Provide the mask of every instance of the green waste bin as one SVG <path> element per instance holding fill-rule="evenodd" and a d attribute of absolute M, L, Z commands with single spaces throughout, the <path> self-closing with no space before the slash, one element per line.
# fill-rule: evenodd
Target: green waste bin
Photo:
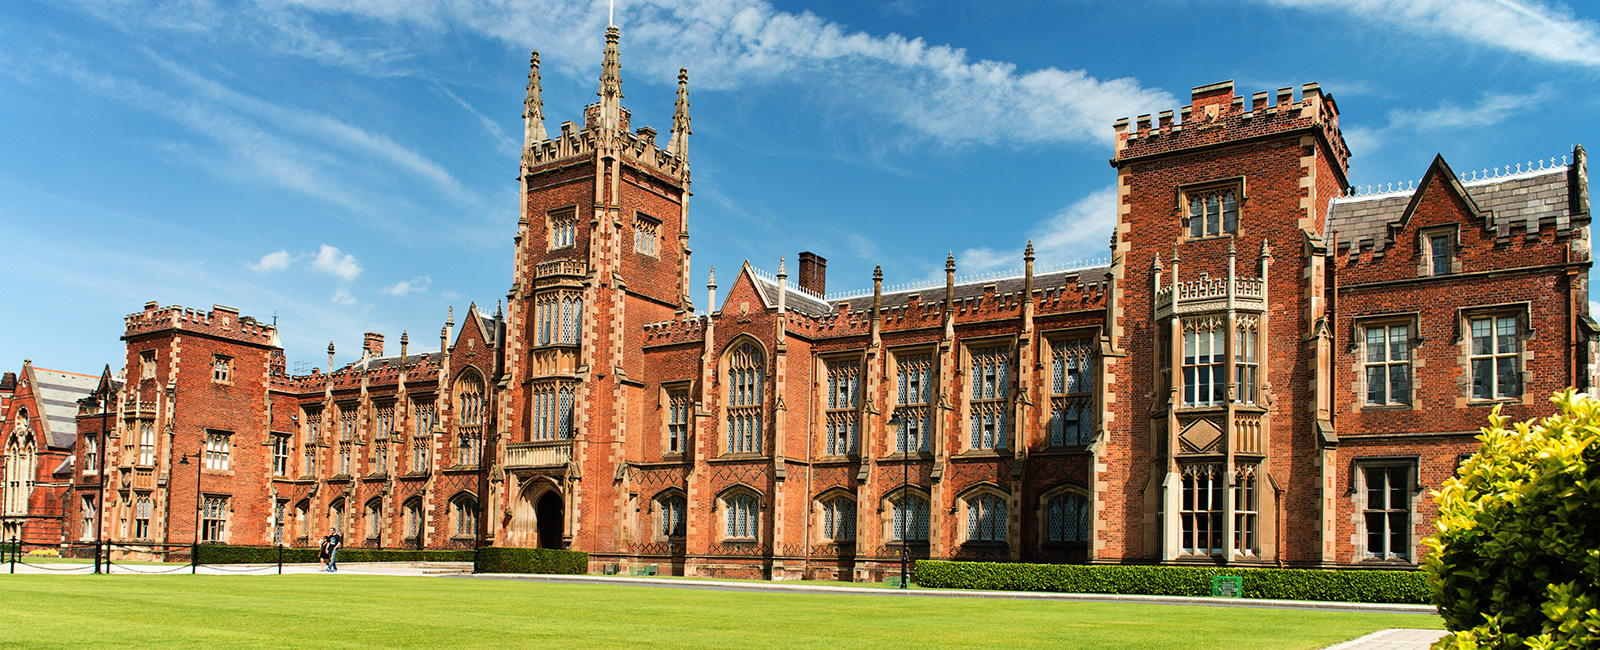
<path fill-rule="evenodd" d="M 1211 581 L 1212 595 L 1214 597 L 1237 598 L 1242 597 L 1242 577 L 1238 576 L 1213 576 Z"/>

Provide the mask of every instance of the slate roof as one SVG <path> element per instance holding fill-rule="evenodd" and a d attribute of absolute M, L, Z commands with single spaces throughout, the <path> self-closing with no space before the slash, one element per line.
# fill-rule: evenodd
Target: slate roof
<path fill-rule="evenodd" d="M 1569 175 L 1567 166 L 1558 166 L 1549 169 L 1461 183 L 1467 194 L 1488 219 L 1488 229 L 1508 229 L 1514 224 L 1523 223 L 1529 231 L 1537 231 L 1541 221 L 1552 220 L 1558 228 L 1570 227 Z M 1345 197 L 1334 199 L 1327 228 L 1337 233 L 1341 247 L 1348 244 L 1359 247 L 1365 243 L 1389 242 L 1393 231 L 1389 225 L 1398 225 L 1417 190 L 1358 197 Z"/>
<path fill-rule="evenodd" d="M 33 391 L 36 407 L 42 411 L 41 418 L 49 436 L 47 444 L 51 447 L 68 448 L 74 446 L 77 433 L 76 417 L 78 412 L 78 400 L 90 395 L 99 385 L 101 377 L 33 367 Z"/>
<path fill-rule="evenodd" d="M 380 357 L 351 363 L 342 368 L 340 371 L 354 369 L 378 369 L 392 366 L 398 369 L 401 356 L 394 356 Z M 407 368 L 411 368 L 426 362 L 439 362 L 442 356 L 440 352 L 411 353 L 406 355 Z"/>
<path fill-rule="evenodd" d="M 871 294 L 830 302 L 825 302 L 808 293 L 797 290 L 791 283 L 787 298 L 787 307 L 796 312 L 812 316 L 826 315 L 834 312 L 837 304 L 848 304 L 852 312 L 870 310 L 873 300 Z M 1102 282 L 1108 267 L 1093 267 L 1035 274 L 1035 290 L 1074 284 Z M 1019 275 L 1008 278 L 978 280 L 955 284 L 954 295 L 956 301 L 983 296 L 986 285 L 995 285 L 995 294 L 1021 293 L 1025 278 Z M 886 309 L 908 306 L 912 298 L 918 295 L 922 305 L 944 300 L 945 286 L 941 285 L 882 293 L 882 306 Z M 777 300 L 777 286 L 773 280 L 752 274 L 756 286 L 768 303 L 775 305 Z"/>

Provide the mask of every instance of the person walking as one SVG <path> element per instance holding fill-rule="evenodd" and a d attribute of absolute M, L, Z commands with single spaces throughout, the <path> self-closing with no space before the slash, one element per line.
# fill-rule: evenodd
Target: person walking
<path fill-rule="evenodd" d="M 328 563 L 330 554 L 329 541 L 331 536 L 331 532 L 330 535 L 324 537 L 319 540 L 319 553 L 318 557 L 319 567 L 319 572 L 326 572 L 328 569 Z"/>
<path fill-rule="evenodd" d="M 328 536 L 325 539 L 325 546 L 328 550 L 327 572 L 337 572 L 337 555 L 339 550 L 342 546 L 342 535 L 339 534 L 336 529 L 330 529 Z"/>

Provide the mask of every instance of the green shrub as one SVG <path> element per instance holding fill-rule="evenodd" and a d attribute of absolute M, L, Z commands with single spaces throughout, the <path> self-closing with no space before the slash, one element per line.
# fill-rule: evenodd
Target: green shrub
<path fill-rule="evenodd" d="M 1426 603 L 1429 593 L 1425 575 L 1416 571 L 1368 570 L 1337 571 L 1296 569 L 1153 566 L 1067 565 L 962 562 L 918 560 L 915 569 L 915 583 L 926 587 L 947 588 L 1143 595 L 1210 596 L 1213 576 L 1240 576 L 1243 580 L 1242 598 L 1385 603 Z"/>
<path fill-rule="evenodd" d="M 1425 561 L 1436 602 L 1452 635 L 1435 646 L 1445 650 L 1464 650 L 1472 648 L 1559 650 L 1600 647 L 1600 496 L 1600 402 L 1579 396 L 1570 389 L 1552 398 L 1562 411 L 1537 423 L 1518 423 L 1508 430 L 1498 408 L 1490 417 L 1490 426 L 1478 436 L 1482 446 L 1434 496 L 1439 506 L 1438 534 L 1425 542 L 1432 548 Z"/>
<path fill-rule="evenodd" d="M 465 562 L 473 560 L 473 550 L 414 550 L 341 548 L 337 559 L 342 562 L 436 562 L 445 561 Z M 279 561 L 279 549 L 275 547 L 263 547 L 203 545 L 198 548 L 198 559 L 201 564 L 275 563 Z M 286 548 L 282 548 L 282 562 L 287 563 L 317 563 L 319 552 L 317 548 Z"/>
<path fill-rule="evenodd" d="M 588 574 L 588 556 L 587 552 L 551 549 L 499 547 L 484 547 L 479 550 L 477 570 L 481 573 Z"/>

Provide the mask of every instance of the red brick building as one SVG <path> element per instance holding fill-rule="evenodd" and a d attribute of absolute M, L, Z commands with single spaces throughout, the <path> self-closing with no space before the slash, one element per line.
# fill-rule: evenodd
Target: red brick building
<path fill-rule="evenodd" d="M 503 320 L 470 310 L 459 333 L 447 321 L 437 351 L 384 356 L 381 335 L 369 334 L 362 361 L 328 373 L 289 376 L 271 327 L 222 307 L 206 312 L 152 305 L 127 319 L 127 380 L 117 401 L 116 463 L 103 534 L 123 542 L 306 543 L 332 524 L 358 545 L 446 548 L 482 543 L 583 549 L 601 566 L 650 564 L 692 575 L 877 579 L 908 556 L 1070 562 L 1339 566 L 1416 564 L 1434 512 L 1426 492 L 1449 475 L 1494 406 L 1518 420 L 1548 414 L 1553 390 L 1594 387 L 1597 328 L 1588 313 L 1589 215 L 1585 156 L 1462 176 L 1438 158 L 1416 185 L 1363 194 L 1350 186 L 1336 103 L 1315 84 L 1242 98 L 1229 82 L 1196 88 L 1190 106 L 1115 124 L 1118 217 L 1107 262 L 1071 269 L 1035 270 L 1031 244 L 1016 275 L 963 281 L 949 259 L 944 283 L 905 289 L 828 293 L 825 258 L 806 251 L 771 275 L 745 264 L 696 311 L 690 292 L 687 72 L 680 72 L 676 112 L 664 147 L 622 107 L 619 35 L 608 31 L 597 102 L 552 137 L 545 132 L 536 53 L 529 79 L 514 274 Z"/>
<path fill-rule="evenodd" d="M 68 509 L 65 503 L 78 436 L 75 420 L 78 400 L 89 394 L 96 384 L 95 376 L 34 367 L 26 358 L 19 374 L 6 373 L 0 384 L 0 434 L 4 456 L 0 458 L 0 538 L 7 542 L 19 541 L 25 548 L 60 545 L 63 516 Z"/>

